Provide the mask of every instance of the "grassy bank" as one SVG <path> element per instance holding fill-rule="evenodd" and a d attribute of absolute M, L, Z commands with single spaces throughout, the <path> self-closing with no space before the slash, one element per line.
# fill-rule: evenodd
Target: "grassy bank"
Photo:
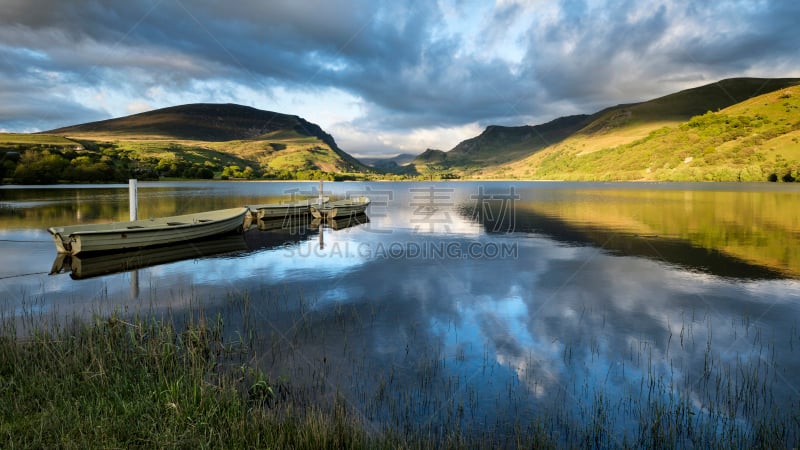
<path fill-rule="evenodd" d="M 116 316 L 89 324 L 76 324 L 49 332 L 41 331 L 28 338 L 18 338 L 10 322 L 4 322 L 0 348 L 0 448 L 237 448 L 373 448 L 380 443 L 368 438 L 341 408 L 325 414 L 316 410 L 295 414 L 285 410 L 279 415 L 267 406 L 276 395 L 263 373 L 244 362 L 248 348 L 241 342 L 224 342 L 219 325 L 209 326 L 202 320 L 194 321 L 178 330 L 169 321 L 145 320 L 125 321 Z"/>
<path fill-rule="evenodd" d="M 769 365 L 759 360 L 753 365 L 739 357 L 731 366 L 708 347 L 699 353 L 706 361 L 698 378 L 686 374 L 668 381 L 653 369 L 653 348 L 650 343 L 630 350 L 628 371 L 635 375 L 641 365 L 641 379 L 619 393 L 577 380 L 562 380 L 557 404 L 545 405 L 532 417 L 509 411 L 511 424 L 490 419 L 474 430 L 463 426 L 471 409 L 480 407 L 476 387 L 459 385 L 443 367 L 465 361 L 464 354 L 451 359 L 433 352 L 418 355 L 417 376 L 422 385 L 371 371 L 354 356 L 360 352 L 346 342 L 338 349 L 352 365 L 345 381 L 363 388 L 347 401 L 348 386 L 336 386 L 332 402 L 322 401 L 310 394 L 322 386 L 304 385 L 298 372 L 291 372 L 298 380 L 278 380 L 261 370 L 258 360 L 299 352 L 306 340 L 313 341 L 318 333 L 309 312 L 291 328 L 282 347 L 266 345 L 248 331 L 223 332 L 223 315 L 207 320 L 201 311 L 185 318 L 128 318 L 116 315 L 86 323 L 77 321 L 22 336 L 13 319 L 2 318 L 0 341 L 0 448 L 510 448 L 667 448 L 692 446 L 702 448 L 791 447 L 797 436 L 798 418 L 796 411 L 778 411 L 772 395 L 775 375 Z M 520 384 L 530 384 L 536 376 L 531 370 L 501 394 L 521 404 L 532 400 Z M 359 326 L 343 308 L 330 320 L 343 330 Z M 579 364 L 572 357 L 581 350 L 571 343 L 564 348 L 564 364 Z M 391 417 L 380 426 L 363 418 L 386 413 Z M 685 344 L 683 324 L 675 345 L 690 346 L 691 322 Z M 681 384 L 696 388 L 699 399 L 682 394 Z M 420 414 L 440 421 L 414 424 Z M 632 423 L 622 436 L 616 432 L 624 421 Z M 381 378 L 376 392 L 369 387 L 374 378 Z M 305 366 L 300 371 L 324 371 L 328 369 Z M 461 403 L 463 395 L 475 399 Z M 577 409 L 566 405 L 578 400 Z M 492 370 L 494 362 L 484 362 Z"/>

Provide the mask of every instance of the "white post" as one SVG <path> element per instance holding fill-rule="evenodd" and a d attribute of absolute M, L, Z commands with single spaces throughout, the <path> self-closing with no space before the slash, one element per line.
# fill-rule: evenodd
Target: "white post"
<path fill-rule="evenodd" d="M 320 180 L 319 183 L 318 203 L 321 207 L 323 203 L 323 180 Z"/>
<path fill-rule="evenodd" d="M 138 185 L 138 179 L 129 179 L 129 203 L 130 221 L 134 221 L 138 219 L 138 197 L 137 193 Z"/>

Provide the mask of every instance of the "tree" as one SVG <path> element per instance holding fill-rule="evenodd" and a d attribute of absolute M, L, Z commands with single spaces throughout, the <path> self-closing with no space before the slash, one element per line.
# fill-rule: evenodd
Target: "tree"
<path fill-rule="evenodd" d="M 60 155 L 47 150 L 38 150 L 30 149 L 23 152 L 20 158 L 20 162 L 15 169 L 14 176 L 15 181 L 23 183 L 40 184 L 56 183 L 63 178 L 63 174 L 66 168 L 69 167 L 69 162 Z"/>

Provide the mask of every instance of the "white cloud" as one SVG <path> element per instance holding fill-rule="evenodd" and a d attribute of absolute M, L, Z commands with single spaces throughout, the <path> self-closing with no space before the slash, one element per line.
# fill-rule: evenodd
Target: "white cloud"
<path fill-rule="evenodd" d="M 475 122 L 458 126 L 446 127 L 416 128 L 408 130 L 397 131 L 383 130 L 368 130 L 347 124 L 334 125 L 331 129 L 335 134 L 338 145 L 356 157 L 364 157 L 377 156 L 382 154 L 389 155 L 400 153 L 418 154 L 429 148 L 444 150 L 449 150 L 462 141 L 475 136 L 483 131 L 483 127 Z"/>
<path fill-rule="evenodd" d="M 15 130 L 45 129 L 157 107 L 196 102 L 233 102 L 304 117 L 331 132 L 341 147 L 356 154 L 420 152 L 429 147 L 446 150 L 490 124 L 519 125 L 545 122 L 564 114 L 589 113 L 613 104 L 643 100 L 723 78 L 738 76 L 797 77 L 800 65 L 794 37 L 800 14 L 800 4 L 793 2 L 682 3 L 674 2 L 611 2 L 604 0 L 558 2 L 506 0 L 495 2 L 440 0 L 435 3 L 399 4 L 387 1 L 340 0 L 311 5 L 288 1 L 219 3 L 138 2 L 99 4 L 90 1 L 8 0 L 0 12 L 0 83 L 17 86 L 4 94 L 0 128 Z"/>

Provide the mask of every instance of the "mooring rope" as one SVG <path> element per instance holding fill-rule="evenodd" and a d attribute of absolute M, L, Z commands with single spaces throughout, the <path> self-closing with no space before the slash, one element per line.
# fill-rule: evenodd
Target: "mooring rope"
<path fill-rule="evenodd" d="M 22 240 L 4 239 L 0 239 L 0 242 L 10 242 L 29 243 L 44 243 L 48 241 L 38 240 Z"/>
<path fill-rule="evenodd" d="M 34 272 L 32 273 L 28 273 L 22 274 L 12 275 L 1 277 L 0 276 L 0 280 L 2 280 L 12 278 L 22 277 L 36 275 L 48 274 L 51 272 Z"/>

